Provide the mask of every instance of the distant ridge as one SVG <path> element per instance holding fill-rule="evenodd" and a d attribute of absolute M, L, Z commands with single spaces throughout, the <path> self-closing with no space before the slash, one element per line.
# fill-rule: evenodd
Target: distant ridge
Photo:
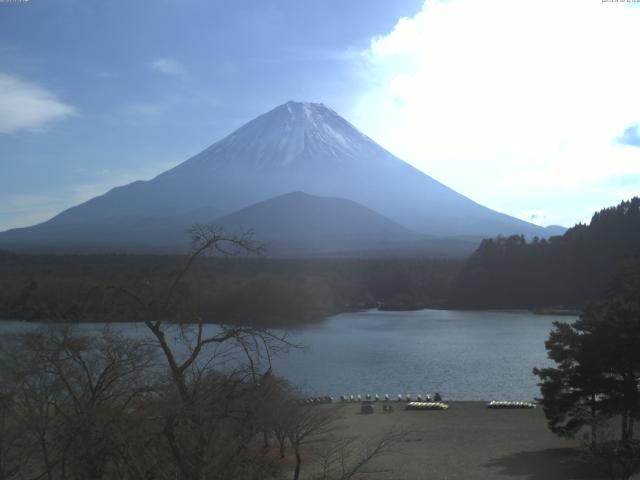
<path fill-rule="evenodd" d="M 268 254 L 280 256 L 295 255 L 315 255 L 376 250 L 392 248 L 401 248 L 408 243 L 423 238 L 423 235 L 412 232 L 393 221 L 351 200 L 313 196 L 302 192 L 293 192 L 260 202 L 223 217 L 214 222 L 231 232 L 252 230 L 257 238 L 265 242 Z"/>

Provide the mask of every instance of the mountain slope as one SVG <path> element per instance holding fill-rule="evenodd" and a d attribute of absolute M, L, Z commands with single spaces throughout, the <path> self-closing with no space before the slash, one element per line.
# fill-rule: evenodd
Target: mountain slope
<path fill-rule="evenodd" d="M 313 196 L 302 192 L 293 192 L 254 204 L 229 215 L 216 219 L 215 223 L 232 232 L 238 232 L 252 229 L 256 238 L 266 243 L 268 254 L 283 255 L 311 255 L 378 250 L 390 248 L 400 248 L 404 245 L 422 239 L 423 235 L 416 234 L 383 216 L 351 200 Z"/>
<path fill-rule="evenodd" d="M 51 230 L 59 243 L 78 243 L 83 236 L 89 241 L 98 236 L 102 246 L 132 235 L 144 245 L 145 232 L 135 233 L 129 220 L 147 222 L 149 231 L 180 223 L 187 213 L 202 212 L 192 217 L 192 221 L 206 222 L 211 220 L 210 209 L 225 214 L 278 195 L 301 190 L 313 195 L 353 200 L 416 232 L 440 236 L 493 236 L 499 234 L 517 234 L 547 236 L 545 229 L 486 208 L 459 194 L 390 154 L 330 109 L 321 104 L 288 102 L 257 118 L 188 160 L 148 181 L 139 181 L 117 188 L 65 211 L 48 221 L 36 226 L 0 234 L 0 246 L 22 242 L 34 245 L 48 245 Z"/>

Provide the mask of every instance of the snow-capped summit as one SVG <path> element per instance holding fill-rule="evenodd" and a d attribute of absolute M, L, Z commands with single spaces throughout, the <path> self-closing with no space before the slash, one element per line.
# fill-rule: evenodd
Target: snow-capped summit
<path fill-rule="evenodd" d="M 125 238 L 133 224 L 183 225 L 187 223 L 207 222 L 265 200 L 292 192 L 304 192 L 311 195 L 347 199 L 360 204 L 414 232 L 439 236 L 488 236 L 517 234 L 548 236 L 543 228 L 488 209 L 459 194 L 386 151 L 334 111 L 320 103 L 303 103 L 290 101 L 256 118 L 190 159 L 148 181 L 139 181 L 117 188 L 61 213 L 44 224 L 8 233 L 13 242 L 43 237 L 43 230 L 54 228 L 64 237 L 65 231 L 71 239 L 75 228 L 81 228 L 85 234 L 94 230 L 102 241 L 110 237 Z M 0 233 L 0 247 L 8 236 Z"/>
<path fill-rule="evenodd" d="M 308 103 L 290 101 L 258 117 L 207 149 L 190 161 L 201 165 L 206 164 L 213 168 L 226 164 L 241 163 L 260 169 L 270 169 L 293 164 L 304 164 L 307 168 L 312 162 L 324 167 L 330 162 L 361 161 L 372 152 L 368 151 L 376 146 L 372 141 L 335 112 L 321 103 Z"/>

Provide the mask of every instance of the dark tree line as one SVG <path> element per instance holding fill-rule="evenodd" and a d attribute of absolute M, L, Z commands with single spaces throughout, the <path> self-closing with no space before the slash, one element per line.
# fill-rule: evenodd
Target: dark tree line
<path fill-rule="evenodd" d="M 183 281 L 183 288 L 189 289 L 205 321 L 224 321 L 228 323 L 261 326 L 284 326 L 313 322 L 336 313 L 385 305 L 394 308 L 416 308 L 444 304 L 451 282 L 461 266 L 459 261 L 419 260 L 274 260 L 259 258 L 223 258 L 219 257 L 204 258 L 193 267 L 190 276 Z M 111 297 L 96 294 L 95 288 L 105 284 L 133 287 L 149 280 L 159 292 L 169 287 L 168 283 L 182 265 L 181 257 L 141 255 L 20 255 L 0 252 L 0 319 L 50 320 L 62 312 L 71 319 L 81 311 L 84 321 L 112 321 L 127 320 L 126 314 L 114 314 Z"/>
<path fill-rule="evenodd" d="M 570 229 L 562 236 L 552 237 L 548 240 L 535 238 L 531 242 L 520 236 L 502 237 L 484 240 L 474 254 L 470 257 L 453 283 L 450 298 L 450 305 L 467 308 L 545 308 L 552 307 L 583 308 L 588 302 L 605 298 L 610 288 L 611 278 L 629 267 L 640 248 L 640 198 L 636 198 L 595 213 L 589 225 L 580 224 Z"/>

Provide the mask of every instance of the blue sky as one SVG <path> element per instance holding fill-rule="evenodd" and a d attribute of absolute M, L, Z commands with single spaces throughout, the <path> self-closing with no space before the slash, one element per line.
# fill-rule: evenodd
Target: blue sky
<path fill-rule="evenodd" d="M 0 230 L 41 222 L 68 207 L 130 181 L 149 178 L 191 156 L 254 117 L 288 100 L 324 102 L 395 154 L 467 196 L 494 209 L 542 224 L 570 224 L 588 219 L 592 211 L 640 193 L 640 68 L 635 60 L 640 39 L 640 10 L 629 4 L 584 0 L 549 1 L 499 0 L 404 0 L 154 1 L 33 0 L 0 4 Z"/>

